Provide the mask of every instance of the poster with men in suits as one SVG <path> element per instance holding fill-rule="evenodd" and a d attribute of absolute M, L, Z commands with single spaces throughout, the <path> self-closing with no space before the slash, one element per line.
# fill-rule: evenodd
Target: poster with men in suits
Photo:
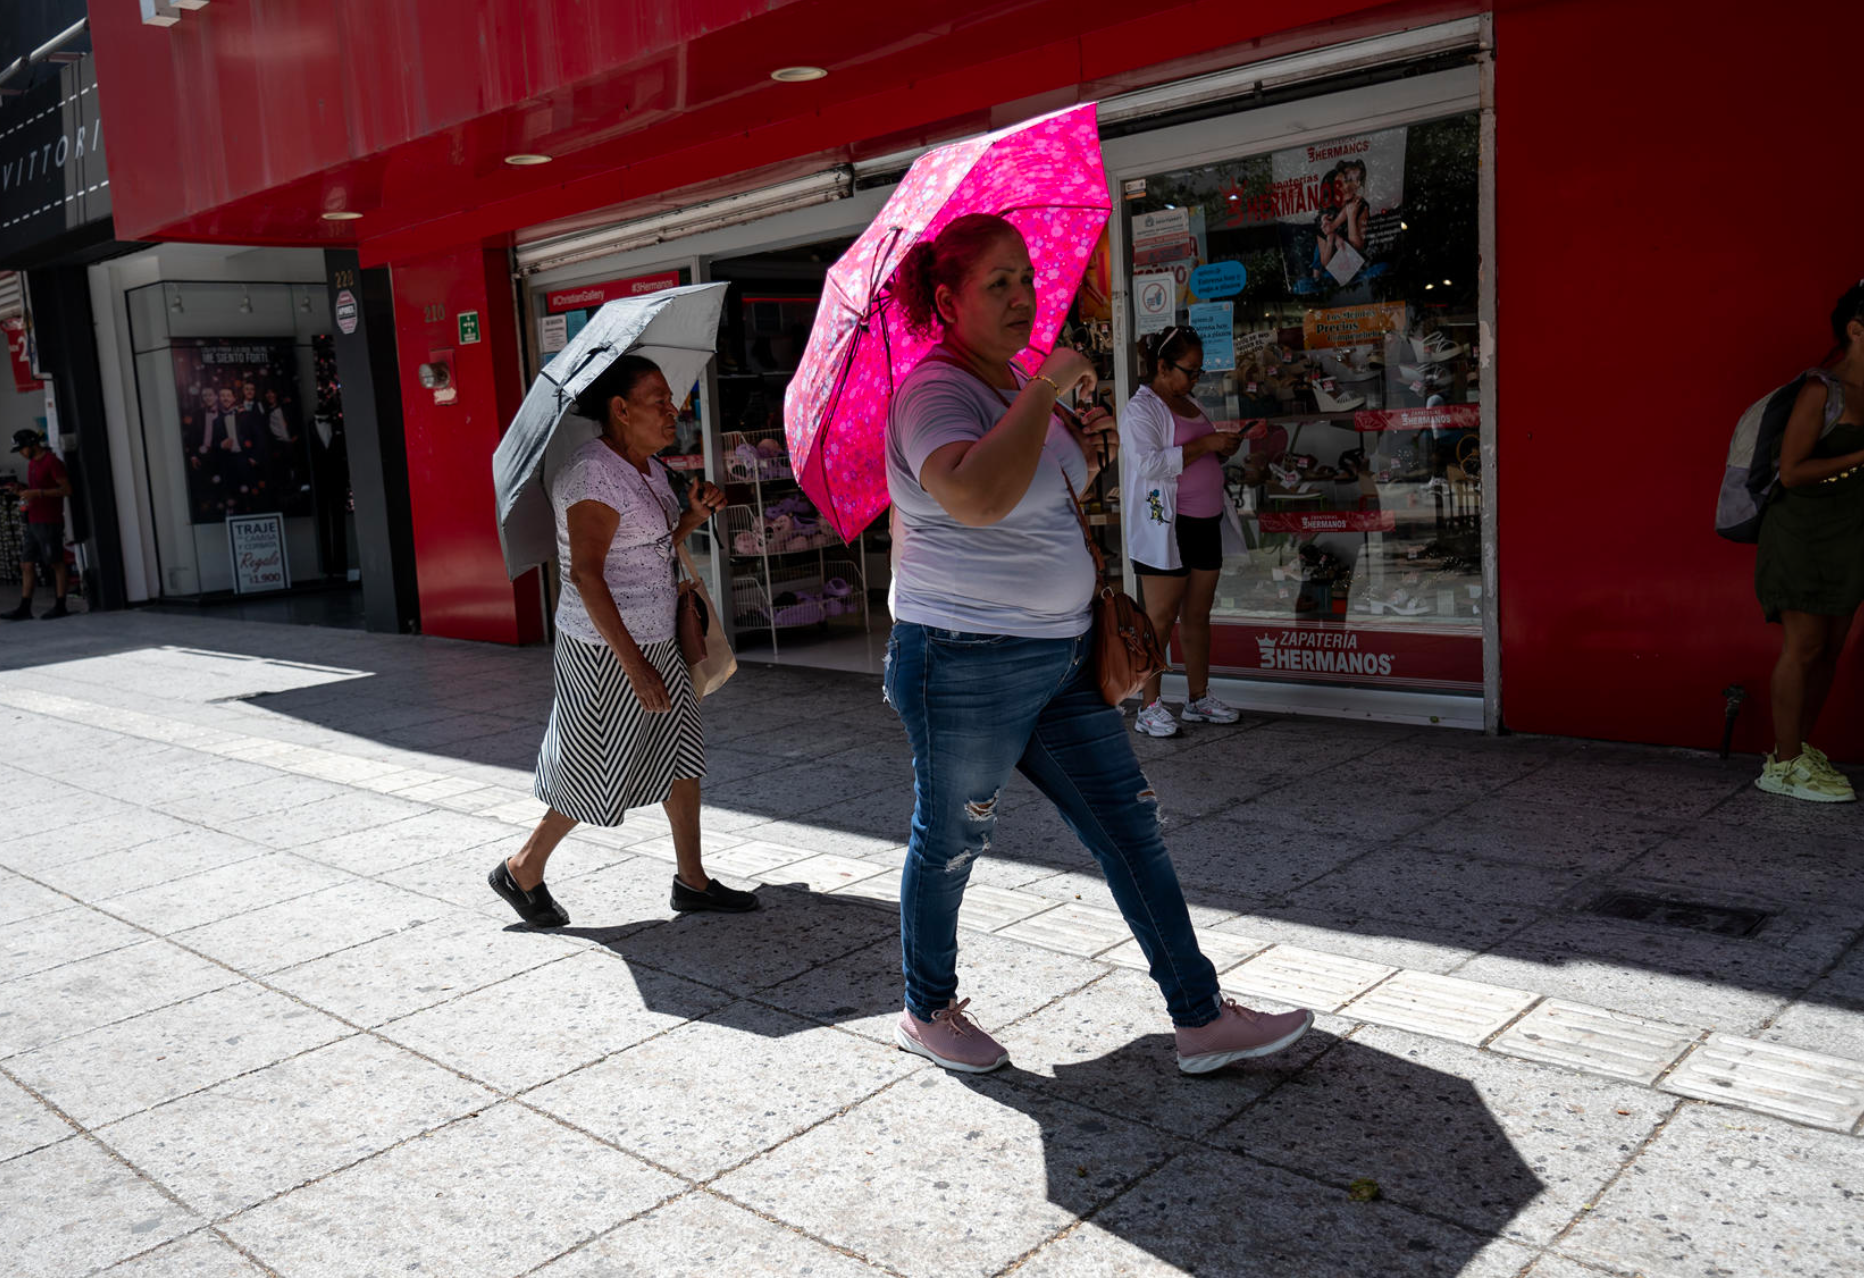
<path fill-rule="evenodd" d="M 175 339 L 172 344 L 191 523 L 218 523 L 230 515 L 278 512 L 287 516 L 310 515 L 313 504 L 311 468 L 296 385 L 296 354 L 293 338 L 271 339 Z"/>

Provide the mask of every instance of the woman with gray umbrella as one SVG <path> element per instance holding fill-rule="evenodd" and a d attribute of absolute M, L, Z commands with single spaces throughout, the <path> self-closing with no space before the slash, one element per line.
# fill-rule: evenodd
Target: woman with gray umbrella
<path fill-rule="evenodd" d="M 619 826 L 627 809 L 661 803 L 672 827 L 677 863 L 670 904 L 676 911 L 748 911 L 758 908 L 756 895 L 727 887 L 706 875 L 700 853 L 700 781 L 705 771 L 703 728 L 697 700 L 675 633 L 677 547 L 725 504 L 724 494 L 711 483 L 696 483 L 684 515 L 655 454 L 675 442 L 678 404 L 661 369 L 650 359 L 624 354 L 576 398 L 577 413 L 603 424 L 603 434 L 578 448 L 547 485 L 555 517 L 561 586 L 556 616 L 555 697 L 536 770 L 535 795 L 550 807 L 517 855 L 500 861 L 488 876 L 491 888 L 533 927 L 564 927 L 570 919 L 544 884 L 546 862 L 560 842 L 577 823 Z"/>

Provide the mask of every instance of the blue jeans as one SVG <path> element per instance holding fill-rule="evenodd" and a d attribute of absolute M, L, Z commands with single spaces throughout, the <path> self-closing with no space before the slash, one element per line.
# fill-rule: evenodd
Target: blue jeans
<path fill-rule="evenodd" d="M 900 894 L 906 1007 L 925 1020 L 956 996 L 957 914 L 975 858 L 989 851 L 1000 791 L 1014 767 L 1055 803 L 1065 821 L 1099 861 L 1116 902 L 1142 949 L 1176 1026 L 1195 1027 L 1216 1019 L 1222 1002 L 1214 968 L 1197 946 L 1182 890 L 1160 835 L 1156 796 L 1138 766 L 1121 715 L 1103 701 L 1093 674 L 1091 636 L 1057 640 L 952 632 L 904 622 L 894 625 L 887 655 L 885 694 L 904 724 L 914 754 L 915 808 Z"/>

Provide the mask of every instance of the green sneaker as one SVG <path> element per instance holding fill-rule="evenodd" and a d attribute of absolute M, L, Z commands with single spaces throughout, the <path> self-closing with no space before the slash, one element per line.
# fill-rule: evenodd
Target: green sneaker
<path fill-rule="evenodd" d="M 1807 759 L 1813 771 L 1819 773 L 1842 788 L 1852 800 L 1856 798 L 1855 791 L 1850 780 L 1833 765 L 1828 757 L 1822 751 L 1808 743 L 1802 743 L 1801 757 Z"/>
<path fill-rule="evenodd" d="M 1767 792 L 1814 802 L 1834 803 L 1855 801 L 1856 795 L 1849 783 L 1840 778 L 1833 780 L 1815 767 L 1809 757 L 1803 753 L 1792 760 L 1778 763 L 1772 754 L 1766 756 L 1761 776 L 1756 781 L 1757 787 Z"/>

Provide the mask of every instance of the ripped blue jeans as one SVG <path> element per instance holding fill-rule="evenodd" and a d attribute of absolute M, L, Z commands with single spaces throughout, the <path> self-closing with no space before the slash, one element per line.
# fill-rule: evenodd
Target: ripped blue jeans
<path fill-rule="evenodd" d="M 915 808 L 900 895 L 906 1006 L 923 1020 L 956 997 L 957 916 L 973 862 L 990 851 L 1000 791 L 1016 768 L 1047 796 L 1098 862 L 1178 1027 L 1199 1026 L 1216 1018 L 1222 1001 L 1214 968 L 1198 947 L 1180 884 L 1160 835 L 1157 798 L 1138 765 L 1121 713 L 1105 704 L 1094 678 L 1091 639 L 1033 639 L 949 631 L 903 622 L 894 625 L 888 651 L 884 693 L 904 724 L 914 754 Z"/>

